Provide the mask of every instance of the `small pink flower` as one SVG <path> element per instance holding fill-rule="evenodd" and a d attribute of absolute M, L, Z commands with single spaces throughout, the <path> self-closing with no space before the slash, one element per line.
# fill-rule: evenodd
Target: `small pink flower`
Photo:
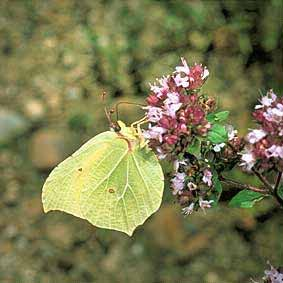
<path fill-rule="evenodd" d="M 242 166 L 247 170 L 250 171 L 254 165 L 256 161 L 256 160 L 252 152 L 250 151 L 246 151 L 246 152 L 242 154 L 241 160 L 244 161 L 239 165 Z"/>
<path fill-rule="evenodd" d="M 280 106 L 279 107 L 269 108 L 263 113 L 263 115 L 267 120 L 271 122 L 275 122 L 277 123 L 282 121 L 283 113 L 283 108 L 282 110 Z M 280 105 L 279 103 L 278 105 Z"/>
<path fill-rule="evenodd" d="M 262 106 L 266 106 L 267 107 L 271 106 L 274 101 L 273 99 L 267 96 L 263 96 L 261 100 Z"/>
<path fill-rule="evenodd" d="M 169 76 L 163 76 L 162 78 L 158 79 L 158 81 L 163 89 L 169 89 Z"/>
<path fill-rule="evenodd" d="M 256 105 L 255 108 L 256 109 L 260 109 L 262 108 L 271 106 L 273 102 L 277 99 L 277 97 L 273 92 L 271 89 L 267 94 L 267 95 L 262 97 L 260 101 L 261 103 L 260 105 Z"/>
<path fill-rule="evenodd" d="M 275 116 L 280 117 L 279 120 L 282 121 L 283 113 L 283 105 L 280 103 L 278 103 L 275 108 L 274 107 L 272 111 Z"/>
<path fill-rule="evenodd" d="M 171 117 L 174 118 L 176 117 L 176 112 L 181 108 L 182 104 L 183 103 L 177 103 L 175 104 L 165 104 L 165 108 L 164 106 L 165 112 L 166 114 Z"/>
<path fill-rule="evenodd" d="M 185 173 L 177 173 L 173 179 L 171 180 L 172 184 L 173 192 L 174 195 L 179 194 L 180 194 L 184 187 L 184 183 L 186 175 Z"/>
<path fill-rule="evenodd" d="M 264 272 L 266 277 L 262 279 L 269 280 L 268 282 L 273 283 L 279 283 L 283 282 L 283 273 L 281 273 L 268 262 L 268 263 L 270 266 L 270 270 L 265 270 L 265 272 Z"/>
<path fill-rule="evenodd" d="M 169 87 L 168 82 L 169 77 L 164 77 L 160 79 L 157 79 L 157 81 L 159 85 L 155 84 L 150 84 L 150 88 L 152 92 L 153 92 L 158 96 L 156 97 L 161 98 L 169 91 Z"/>
<path fill-rule="evenodd" d="M 207 201 L 208 200 L 203 200 L 200 196 L 199 201 L 199 205 L 201 209 L 205 212 L 206 207 L 207 208 L 211 208 L 211 204 L 215 201 L 211 200 Z"/>
<path fill-rule="evenodd" d="M 163 102 L 166 104 L 176 104 L 180 103 L 180 97 L 179 93 L 175 92 L 168 92 L 167 95 L 167 99 Z"/>
<path fill-rule="evenodd" d="M 206 79 L 209 75 L 209 72 L 207 68 L 205 67 L 203 71 L 202 78 L 202 80 Z"/>
<path fill-rule="evenodd" d="M 163 128 L 158 126 L 154 126 L 152 127 L 150 123 L 149 125 L 149 129 L 144 131 L 143 134 L 143 136 L 147 139 L 155 139 L 159 141 L 161 143 L 163 139 L 162 135 L 165 133 L 166 133 L 166 129 Z"/>
<path fill-rule="evenodd" d="M 149 121 L 152 122 L 157 122 L 162 118 L 163 114 L 162 109 L 158 107 L 157 107 L 148 106 L 143 108 L 143 109 L 147 110 L 147 116 Z"/>
<path fill-rule="evenodd" d="M 186 88 L 189 86 L 189 78 L 187 76 L 183 77 L 182 78 L 180 74 L 177 74 L 174 78 L 174 80 L 176 84 L 179 88 L 179 86 Z"/>
<path fill-rule="evenodd" d="M 260 129 L 256 129 L 252 130 L 252 131 L 248 133 L 247 138 L 248 142 L 252 144 L 256 143 L 257 142 L 266 136 L 267 134 L 264 130 Z"/>
<path fill-rule="evenodd" d="M 283 159 L 283 146 L 279 146 L 273 145 L 271 147 L 266 150 L 266 155 L 268 158 L 273 157 L 278 158 L 278 157 Z"/>
<path fill-rule="evenodd" d="M 271 97 L 274 102 L 277 98 L 277 95 L 274 93 L 272 89 L 270 89 L 267 93 L 267 95 Z"/>
<path fill-rule="evenodd" d="M 190 69 L 186 61 L 182 56 L 181 59 L 183 66 L 177 66 L 176 68 L 176 72 L 180 73 L 182 72 L 188 75 L 190 73 Z"/>
<path fill-rule="evenodd" d="M 189 206 L 185 207 L 182 209 L 182 213 L 186 216 L 192 214 L 194 210 L 194 203 L 191 203 Z"/>
<path fill-rule="evenodd" d="M 156 94 L 159 94 L 161 92 L 162 88 L 159 86 L 155 84 L 151 85 L 153 84 L 150 84 L 150 90 Z"/>
<path fill-rule="evenodd" d="M 205 169 L 203 173 L 203 176 L 202 181 L 208 185 L 210 187 L 212 184 L 212 174 L 210 170 L 206 169 Z"/>

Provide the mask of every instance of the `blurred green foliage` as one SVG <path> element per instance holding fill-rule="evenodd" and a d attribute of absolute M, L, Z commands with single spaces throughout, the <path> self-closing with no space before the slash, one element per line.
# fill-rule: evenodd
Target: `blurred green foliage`
<path fill-rule="evenodd" d="M 272 87 L 277 94 L 282 94 L 283 64 L 283 47 L 282 34 L 283 4 L 282 0 L 242 1 L 148 1 L 130 0 L 126 1 L 58 0 L 41 1 L 31 0 L 0 0 L 0 177 L 1 210 L 0 221 L 0 282 L 169 282 L 198 282 L 217 283 L 248 282 L 250 277 L 261 278 L 267 259 L 275 265 L 283 265 L 282 229 L 283 223 L 282 211 L 274 207 L 274 203 L 268 201 L 249 211 L 243 210 L 221 209 L 210 212 L 205 216 L 201 213 L 184 219 L 179 214 L 178 207 L 173 206 L 169 191 L 165 196 L 163 208 L 135 233 L 134 237 L 130 239 L 116 232 L 97 230 L 84 221 L 59 213 L 43 215 L 40 197 L 42 184 L 51 168 L 85 141 L 95 134 L 109 127 L 103 111 L 104 104 L 111 106 L 120 101 L 143 102 L 148 92 L 148 83 L 169 72 L 179 63 L 179 57 L 184 56 L 190 63 L 201 62 L 208 66 L 211 75 L 203 91 L 218 98 L 219 107 L 231 112 L 229 119 L 237 126 L 243 135 L 251 125 L 250 112 L 260 93 Z M 120 108 L 119 117 L 127 122 L 135 121 L 144 114 L 135 107 L 128 104 Z M 104 90 L 108 94 L 104 103 L 100 96 Z M 234 176 L 244 176 L 236 170 Z"/>

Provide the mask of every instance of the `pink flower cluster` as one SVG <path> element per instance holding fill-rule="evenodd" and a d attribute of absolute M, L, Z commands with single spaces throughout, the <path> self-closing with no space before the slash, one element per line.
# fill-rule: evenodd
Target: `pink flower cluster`
<path fill-rule="evenodd" d="M 283 282 L 283 269 L 282 267 L 276 268 L 272 266 L 268 261 L 267 263 L 269 264 L 270 268 L 270 270 L 265 270 L 264 272 L 265 276 L 262 278 L 264 283 L 279 283 Z M 254 283 L 261 283 L 257 281 L 256 281 L 252 279 L 251 278 L 251 282 Z"/>
<path fill-rule="evenodd" d="M 246 170 L 250 170 L 253 168 L 264 170 L 272 168 L 275 168 L 280 171 L 283 171 L 283 97 L 278 98 L 271 89 L 267 94 L 268 95 L 262 97 L 259 105 L 256 105 L 253 115 L 260 127 L 256 129 L 251 130 L 246 137 L 247 144 L 241 158 L 242 162 L 241 164 Z"/>
<path fill-rule="evenodd" d="M 270 268 L 270 270 L 265 270 L 265 275 L 264 280 L 265 278 L 266 282 L 274 283 L 278 283 L 283 282 L 283 276 L 282 269 L 283 268 L 279 269 L 274 268 L 269 262 Z"/>
<path fill-rule="evenodd" d="M 203 105 L 198 96 L 198 89 L 202 86 L 209 74 L 208 70 L 200 65 L 188 66 L 186 60 L 182 57 L 182 66 L 177 66 L 175 72 L 171 75 L 157 80 L 157 84 L 151 85 L 151 93 L 147 99 L 148 106 L 145 108 L 147 117 L 150 124 L 148 129 L 143 133 L 145 138 L 149 140 L 149 144 L 156 152 L 160 159 L 165 158 L 169 153 L 173 153 L 182 141 L 182 137 L 188 137 L 193 133 L 199 135 L 205 135 L 210 127 L 210 125 L 206 119 L 207 105 Z"/>
<path fill-rule="evenodd" d="M 176 195 L 178 200 L 180 204 L 185 206 L 181 211 L 186 215 L 191 214 L 196 208 L 201 208 L 204 212 L 206 208 L 210 208 L 213 201 L 211 200 L 205 200 L 207 192 L 207 188 L 211 188 L 213 184 L 212 183 L 212 174 L 211 170 L 207 167 L 200 168 L 198 163 L 194 162 L 190 155 L 185 154 L 185 158 L 181 161 L 177 160 L 174 161 L 174 166 L 175 172 L 171 180 L 171 184 L 173 195 Z"/>
<path fill-rule="evenodd" d="M 146 114 L 149 124 L 148 129 L 143 132 L 144 137 L 149 141 L 149 146 L 156 152 L 159 159 L 166 158 L 174 163 L 174 172 L 171 181 L 172 194 L 177 197 L 178 201 L 183 207 L 183 212 L 186 216 L 199 208 L 205 209 L 211 207 L 212 200 L 206 200 L 207 196 L 207 192 L 212 186 L 212 173 L 209 169 L 207 164 L 203 164 L 200 169 L 197 159 L 195 160 L 186 152 L 187 148 L 197 136 L 205 136 L 212 125 L 206 119 L 207 114 L 213 110 L 215 106 L 215 100 L 199 95 L 199 91 L 209 74 L 208 70 L 201 65 L 196 64 L 190 68 L 185 59 L 181 57 L 182 66 L 177 66 L 174 73 L 170 75 L 157 80 L 157 84 L 151 85 L 151 93 L 147 99 Z"/>

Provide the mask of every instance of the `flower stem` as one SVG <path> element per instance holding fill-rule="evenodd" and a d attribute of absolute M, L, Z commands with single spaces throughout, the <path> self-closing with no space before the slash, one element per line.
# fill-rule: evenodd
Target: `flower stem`
<path fill-rule="evenodd" d="M 283 199 L 280 197 L 279 192 L 280 184 L 282 176 L 282 172 L 278 172 L 277 178 L 274 186 L 274 195 L 276 199 L 279 203 L 282 207 L 283 205 Z"/>
<path fill-rule="evenodd" d="M 273 191 L 273 187 L 263 175 L 254 169 L 252 169 L 253 173 L 257 176 L 270 192 L 271 194 Z"/>
<path fill-rule="evenodd" d="M 279 172 L 278 174 L 274 188 L 274 191 L 276 191 L 279 187 L 282 175 L 282 172 Z"/>
<path fill-rule="evenodd" d="M 228 179 L 222 176 L 221 175 L 220 179 L 222 182 L 228 185 L 233 186 L 236 188 L 241 189 L 247 189 L 252 191 L 257 192 L 264 194 L 268 194 L 269 192 L 269 190 L 261 188 L 256 187 L 251 185 L 243 184 L 234 180 Z"/>

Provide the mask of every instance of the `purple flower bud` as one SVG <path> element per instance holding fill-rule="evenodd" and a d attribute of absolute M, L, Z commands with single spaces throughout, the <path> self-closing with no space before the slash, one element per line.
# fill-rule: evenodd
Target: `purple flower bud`
<path fill-rule="evenodd" d="M 172 134 L 170 135 L 165 135 L 164 137 L 164 141 L 169 145 L 173 145 L 177 142 L 178 138 L 178 136 Z"/>
<path fill-rule="evenodd" d="M 150 95 L 146 100 L 149 105 L 152 106 L 156 106 L 158 104 L 159 100 L 159 98 L 155 95 Z"/>

